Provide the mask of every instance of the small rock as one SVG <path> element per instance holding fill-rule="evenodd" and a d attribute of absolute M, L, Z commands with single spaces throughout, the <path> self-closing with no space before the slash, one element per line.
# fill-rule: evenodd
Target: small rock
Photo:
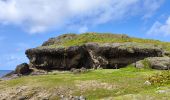
<path fill-rule="evenodd" d="M 166 90 L 158 90 L 157 93 L 160 94 L 166 93 Z"/>
<path fill-rule="evenodd" d="M 69 95 L 69 100 L 71 100 L 75 98 L 71 95 Z"/>
<path fill-rule="evenodd" d="M 85 100 L 87 99 L 83 96 L 81 96 L 80 95 L 79 100 Z"/>
<path fill-rule="evenodd" d="M 62 100 L 64 97 L 64 95 L 59 96 L 61 97 Z"/>
<path fill-rule="evenodd" d="M 80 69 L 81 74 L 82 73 L 84 73 L 88 71 L 89 70 L 83 67 Z"/>
<path fill-rule="evenodd" d="M 75 68 L 71 68 L 71 70 L 69 71 L 73 72 L 77 69 Z"/>
<path fill-rule="evenodd" d="M 74 99 L 75 100 L 79 100 L 79 96 L 75 96 Z"/>
<path fill-rule="evenodd" d="M 72 71 L 74 74 L 79 74 L 81 72 L 80 69 L 76 69 Z"/>
<path fill-rule="evenodd" d="M 145 81 L 144 85 L 150 86 L 151 84 L 151 82 L 147 81 Z"/>
<path fill-rule="evenodd" d="M 25 96 L 21 96 L 17 99 L 20 100 L 26 100 L 28 98 Z"/>

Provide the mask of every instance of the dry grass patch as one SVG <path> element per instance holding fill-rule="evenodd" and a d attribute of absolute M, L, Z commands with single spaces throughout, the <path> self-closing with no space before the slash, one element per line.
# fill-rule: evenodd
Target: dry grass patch
<path fill-rule="evenodd" d="M 118 86 L 113 84 L 102 82 L 95 80 L 89 80 L 85 81 L 76 81 L 75 83 L 76 87 L 80 90 L 86 91 L 87 90 L 91 90 L 102 89 L 111 90 L 119 88 L 118 87 Z"/>

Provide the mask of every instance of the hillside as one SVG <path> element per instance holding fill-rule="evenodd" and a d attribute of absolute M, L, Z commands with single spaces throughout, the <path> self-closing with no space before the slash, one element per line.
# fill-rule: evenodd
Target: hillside
<path fill-rule="evenodd" d="M 95 33 L 85 33 L 83 34 L 65 34 L 58 37 L 52 38 L 44 42 L 40 47 L 34 48 L 29 49 L 25 52 L 30 62 L 21 64 L 17 66 L 15 71 L 5 76 L 0 82 L 0 99 L 5 100 L 73 100 L 125 100 L 123 99 L 132 100 L 168 100 L 170 97 L 170 71 L 169 73 L 170 65 L 170 43 L 156 40 L 142 39 L 138 38 L 130 37 L 124 34 Z"/>

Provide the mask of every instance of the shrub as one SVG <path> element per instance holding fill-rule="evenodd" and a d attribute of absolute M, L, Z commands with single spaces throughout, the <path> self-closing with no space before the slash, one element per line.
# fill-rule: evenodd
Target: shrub
<path fill-rule="evenodd" d="M 149 61 L 146 59 L 145 58 L 142 62 L 144 65 L 146 69 L 151 69 L 151 65 Z"/>
<path fill-rule="evenodd" d="M 164 71 L 160 73 L 157 73 L 153 75 L 148 78 L 149 82 L 151 82 L 152 85 L 162 85 L 166 84 L 170 82 L 170 71 Z"/>

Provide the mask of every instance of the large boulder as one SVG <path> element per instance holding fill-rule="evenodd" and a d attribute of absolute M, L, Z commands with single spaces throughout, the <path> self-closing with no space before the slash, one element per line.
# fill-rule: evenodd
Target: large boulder
<path fill-rule="evenodd" d="M 146 60 L 149 64 L 152 69 L 165 70 L 166 70 L 170 69 L 170 57 L 149 57 L 151 58 L 147 58 Z"/>
<path fill-rule="evenodd" d="M 31 73 L 33 71 L 28 67 L 30 66 L 26 63 L 21 63 L 23 64 L 18 65 L 15 70 L 15 74 L 22 75 L 26 75 Z"/>
<path fill-rule="evenodd" d="M 143 59 L 149 57 L 162 57 L 164 52 L 161 48 L 151 44 L 131 43 L 106 43 L 102 44 L 94 43 L 86 43 L 86 44 L 79 46 L 74 46 L 62 48 L 58 48 L 47 46 L 43 46 L 36 48 L 27 50 L 26 53 L 27 57 L 29 58 L 30 62 L 33 66 L 34 67 L 38 69 L 49 70 L 69 70 L 73 68 L 81 68 L 83 67 L 88 69 L 91 68 L 117 68 L 124 67 L 135 62 Z"/>

